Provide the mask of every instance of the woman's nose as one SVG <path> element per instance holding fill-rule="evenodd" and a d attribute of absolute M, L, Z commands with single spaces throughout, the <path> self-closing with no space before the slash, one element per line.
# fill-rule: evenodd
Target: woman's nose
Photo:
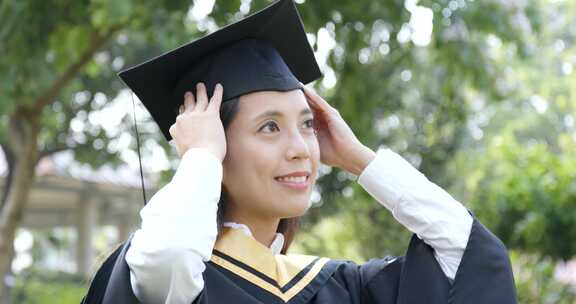
<path fill-rule="evenodd" d="M 299 132 L 292 132 L 289 139 L 287 143 L 287 157 L 290 161 L 295 158 L 309 158 L 310 154 L 308 144 L 306 140 L 303 135 Z"/>

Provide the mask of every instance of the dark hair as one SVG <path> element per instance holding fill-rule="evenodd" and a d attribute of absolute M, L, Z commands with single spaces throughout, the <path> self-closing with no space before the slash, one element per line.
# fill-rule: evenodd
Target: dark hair
<path fill-rule="evenodd" d="M 299 223 L 299 217 L 294 217 L 292 218 L 287 218 L 281 219 L 277 228 L 277 232 L 283 234 L 285 239 L 283 247 L 281 251 L 282 254 L 286 254 L 291 244 L 298 229 Z M 223 102 L 220 109 L 220 116 L 225 132 L 236 115 L 239 109 L 239 97 Z M 219 236 L 222 231 L 226 206 L 226 194 L 223 187 L 222 188 L 220 198 L 218 204 L 217 223 Z"/>

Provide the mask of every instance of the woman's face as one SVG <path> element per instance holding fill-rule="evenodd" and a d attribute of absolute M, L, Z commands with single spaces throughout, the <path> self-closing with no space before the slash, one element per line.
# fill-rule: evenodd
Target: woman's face
<path fill-rule="evenodd" d="M 288 92 L 266 91 L 252 93 L 241 96 L 239 102 L 239 110 L 226 130 L 227 152 L 223 163 L 224 175 L 223 182 L 226 193 L 228 209 L 232 208 L 235 213 L 240 212 L 245 216 L 271 217 L 280 219 L 300 216 L 305 213 L 309 206 L 311 192 L 317 176 L 317 169 L 319 162 L 319 146 L 313 127 L 313 115 L 308 105 L 304 94 L 299 88 Z M 287 178 L 279 178 L 288 175 L 295 175 L 300 177 Z"/>

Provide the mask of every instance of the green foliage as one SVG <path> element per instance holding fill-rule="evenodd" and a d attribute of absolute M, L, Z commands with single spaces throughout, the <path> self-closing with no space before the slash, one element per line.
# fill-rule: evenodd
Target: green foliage
<path fill-rule="evenodd" d="M 362 142 L 375 149 L 383 144 L 402 154 L 438 185 L 453 188 L 455 196 L 468 205 L 508 246 L 540 255 L 566 259 L 574 256 L 576 234 L 574 128 L 565 123 L 575 116 L 576 73 L 565 73 L 574 63 L 576 34 L 573 24 L 576 2 L 539 0 L 513 1 L 424 0 L 420 1 L 391 0 L 387 1 L 310 0 L 298 5 L 307 32 L 316 38 L 313 48 L 320 49 L 317 37 L 326 32 L 336 43 L 327 52 L 325 75 L 335 74 L 335 86 L 324 86 L 321 79 L 315 84 L 323 96 L 340 111 Z M 37 141 L 44 151 L 73 148 L 77 159 L 95 166 L 120 162 L 118 149 L 111 148 L 118 139 L 132 130 L 132 116 L 124 116 L 116 130 L 109 132 L 90 119 L 90 113 L 101 110 L 125 88 L 115 75 L 118 71 L 206 34 L 210 30 L 203 23 L 227 24 L 247 14 L 239 11 L 242 1 L 217 1 L 207 19 L 199 21 L 188 18 L 191 2 L 167 0 L 141 2 L 104 0 L 82 1 L 49 0 L 45 1 L 2 1 L 0 7 L 0 142 L 5 142 L 8 118 L 19 108 L 28 108 L 61 78 L 64 72 L 81 60 L 92 43 L 113 29 L 118 30 L 87 61 L 41 112 L 42 131 Z M 321 205 L 310 210 L 294 249 L 313 254 L 364 261 L 370 258 L 403 254 L 411 235 L 391 217 L 390 213 L 354 184 L 354 177 L 335 169 L 323 175 L 317 184 L 322 196 Z M 431 41 L 420 46 L 411 39 L 410 24 L 415 4 L 433 11 Z M 143 142 L 158 142 L 171 159 L 177 157 L 147 116 L 139 124 Z M 522 267 L 538 269 L 546 279 L 550 276 L 550 261 L 517 259 Z M 537 296 L 527 279 L 518 285 L 527 303 Z M 556 287 L 535 289 L 544 294 L 534 302 L 555 300 Z M 253 13 L 271 2 L 265 0 L 252 0 L 248 10 Z M 533 104 L 543 102 L 547 105 L 546 114 L 534 113 Z M 177 164 L 175 160 L 170 169 L 163 172 L 163 180 L 168 180 Z M 135 139 L 127 135 L 130 144 L 123 149 L 135 149 Z M 144 144 L 144 162 L 152 156 Z"/>
<path fill-rule="evenodd" d="M 30 116 L 39 115 L 42 126 L 38 139 L 39 147 L 45 152 L 74 149 L 78 160 L 97 167 L 111 159 L 118 159 L 117 151 L 108 148 L 109 144 L 120 136 L 122 130 L 130 130 L 131 120 L 125 120 L 116 133 L 105 133 L 100 126 L 87 118 L 91 112 L 100 110 L 106 105 L 100 102 L 113 100 L 121 88 L 116 73 L 136 55 L 138 62 L 152 55 L 138 52 L 144 47 L 139 43 L 166 45 L 168 38 L 161 42 L 157 38 L 146 41 L 149 37 L 173 37 L 182 43 L 184 35 L 166 35 L 163 31 L 179 32 L 189 1 L 165 1 L 143 2 L 99 0 L 93 1 L 73 1 L 52 0 L 48 1 L 5 1 L 0 4 L 0 39 L 0 112 L 0 142 L 7 143 L 8 118 L 14 116 L 17 111 Z M 72 130 L 70 126 L 74 119 L 81 121 L 85 128 Z M 136 39 L 127 49 L 128 39 Z M 47 98 L 45 107 L 40 101 Z M 78 99 L 79 92 L 86 97 Z M 119 32 L 123 38 L 117 38 Z M 59 88 L 59 83 L 66 84 Z"/>
<path fill-rule="evenodd" d="M 96 27 L 102 28 L 110 25 L 111 24 L 116 24 L 123 23 L 129 20 L 131 16 L 133 9 L 133 4 L 131 0 L 124 1 L 102 0 L 91 1 L 91 8 L 92 14 L 91 23 Z"/>
<path fill-rule="evenodd" d="M 532 55 L 524 58 L 509 55 L 509 48 L 503 44 L 493 56 L 506 63 L 507 72 L 502 85 L 509 87 L 511 92 L 506 100 L 498 104 L 487 104 L 481 101 L 474 123 L 479 130 L 480 137 L 473 140 L 467 139 L 462 146 L 448 176 L 453 180 L 452 188 L 476 213 L 483 222 L 510 247 L 555 259 L 571 259 L 576 253 L 576 248 L 573 241 L 576 237 L 575 221 L 576 185 L 575 128 L 574 124 L 576 75 L 571 72 L 572 60 L 576 51 L 574 44 L 576 33 L 568 29 L 572 19 L 568 17 L 576 6 L 572 1 L 542 6 L 535 4 L 531 9 L 538 9 L 540 18 L 557 20 L 555 26 L 546 26 L 539 21 L 533 26 L 541 31 L 534 34 L 530 40 L 537 38 L 539 47 L 531 51 Z"/>
<path fill-rule="evenodd" d="M 79 303 L 81 299 L 85 294 L 85 286 L 81 279 L 78 277 L 63 273 L 49 273 L 37 271 L 33 271 L 18 277 L 15 285 L 11 292 L 12 302 L 22 304 L 40 304 L 51 303 L 74 304 Z"/>
<path fill-rule="evenodd" d="M 352 187 L 347 187 L 345 191 L 346 195 L 341 198 L 323 202 L 322 204 L 311 209 L 303 220 L 301 231 L 297 236 L 292 252 L 300 252 L 312 255 L 326 256 L 337 259 L 348 259 L 360 263 L 376 257 L 395 256 L 404 255 L 408 245 L 411 235 L 408 231 L 393 218 L 389 211 L 364 192 L 359 185 Z M 331 216 L 325 216 L 323 209 L 325 204 L 336 205 L 331 207 L 347 211 L 337 213 Z"/>
<path fill-rule="evenodd" d="M 551 259 L 542 259 L 536 256 L 523 254 L 513 251 L 511 254 L 511 261 L 513 266 L 515 281 L 517 289 L 519 303 L 528 304 L 541 304 L 543 303 L 566 304 L 576 303 L 576 288 L 559 282 L 555 278 L 556 263 Z"/>
<path fill-rule="evenodd" d="M 503 134 L 491 140 L 485 151 L 475 157 L 468 154 L 461 161 L 473 164 L 474 170 L 469 171 L 465 186 L 467 190 L 470 204 L 478 217 L 510 247 L 516 248 L 557 258 L 568 259 L 576 254 L 576 244 L 568 240 L 576 240 L 576 159 L 572 152 L 576 147 L 576 141 L 568 136 L 561 136 L 559 150 L 553 152 L 547 144 L 535 142 L 520 144 L 512 134 Z"/>

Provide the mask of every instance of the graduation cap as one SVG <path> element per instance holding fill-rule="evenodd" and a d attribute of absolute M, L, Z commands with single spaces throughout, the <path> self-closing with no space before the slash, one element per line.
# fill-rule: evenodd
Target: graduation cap
<path fill-rule="evenodd" d="M 303 25 L 293 0 L 280 0 L 237 22 L 224 27 L 206 36 L 177 48 L 136 66 L 120 72 L 119 76 L 133 91 L 143 103 L 162 131 L 166 139 L 170 140 L 169 128 L 174 122 L 186 91 L 191 91 L 195 94 L 196 83 L 203 82 L 206 86 L 209 99 L 213 94 L 214 87 L 218 82 L 223 85 L 223 103 L 248 93 L 267 90 L 286 91 L 299 88 L 303 85 L 319 78 L 321 74 L 310 45 L 307 40 Z"/>
<path fill-rule="evenodd" d="M 237 98 L 242 95 L 253 92 L 270 90 L 285 91 L 301 88 L 305 84 L 318 79 L 322 75 L 306 36 L 303 25 L 293 0 L 280 0 L 235 23 L 226 26 L 210 34 L 119 73 L 120 77 L 140 99 L 158 125 L 167 140 L 172 139 L 168 129 L 174 123 L 186 91 L 192 91 L 194 95 L 197 82 L 204 82 L 209 97 L 213 96 L 214 86 L 220 82 L 223 86 L 223 102 Z M 140 151 L 140 141 L 134 113 L 134 121 L 144 203 L 147 203 Z"/>

